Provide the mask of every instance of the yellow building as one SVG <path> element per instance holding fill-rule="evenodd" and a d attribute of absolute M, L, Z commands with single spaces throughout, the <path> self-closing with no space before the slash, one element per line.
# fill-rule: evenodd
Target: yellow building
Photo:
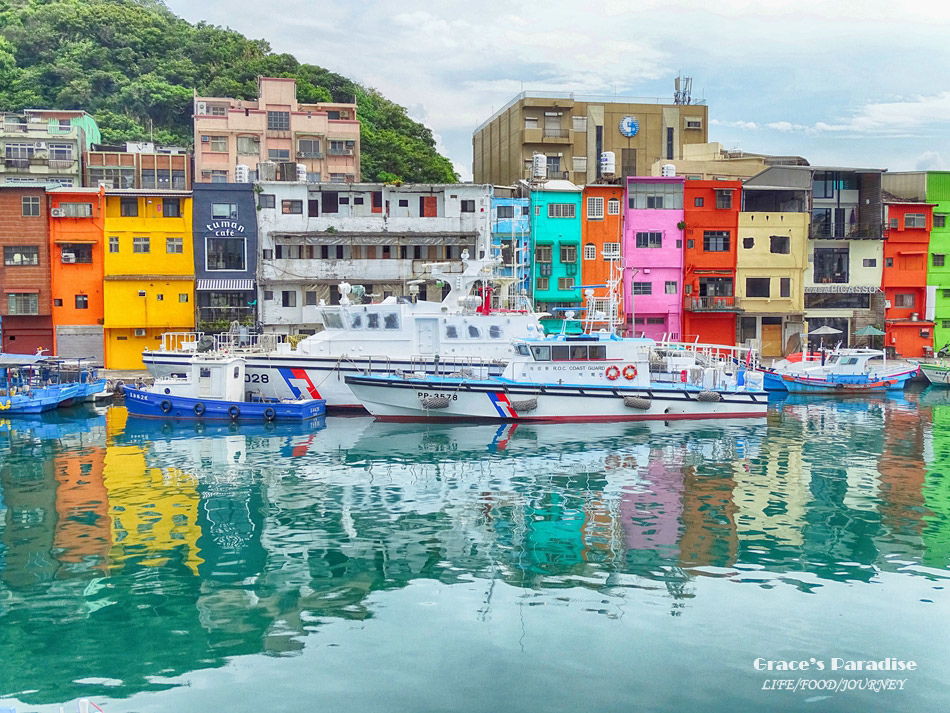
<path fill-rule="evenodd" d="M 151 190 L 116 190 L 107 192 L 106 199 L 104 279 L 105 366 L 114 369 L 143 369 L 141 354 L 144 349 L 158 346 L 163 332 L 194 330 L 194 259 L 192 221 L 192 197 L 190 192 Z"/>
<path fill-rule="evenodd" d="M 758 343 L 763 357 L 777 357 L 799 349 L 800 334 L 804 331 L 804 291 L 808 261 L 810 215 L 809 208 L 810 179 L 808 175 L 797 176 L 798 184 L 772 185 L 764 182 L 746 181 L 743 187 L 743 209 L 739 215 L 737 240 L 736 287 L 737 306 L 742 310 L 739 319 L 739 343 Z"/>

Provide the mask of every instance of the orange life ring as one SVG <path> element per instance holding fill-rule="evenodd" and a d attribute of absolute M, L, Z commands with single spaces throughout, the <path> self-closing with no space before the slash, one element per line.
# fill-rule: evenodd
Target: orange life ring
<path fill-rule="evenodd" d="M 628 380 L 633 380 L 637 375 L 637 370 L 635 366 L 631 365 L 626 365 L 623 370 L 623 376 Z"/>
<path fill-rule="evenodd" d="M 612 365 L 606 368 L 605 376 L 610 380 L 615 380 L 620 376 L 620 369 L 616 365 Z"/>

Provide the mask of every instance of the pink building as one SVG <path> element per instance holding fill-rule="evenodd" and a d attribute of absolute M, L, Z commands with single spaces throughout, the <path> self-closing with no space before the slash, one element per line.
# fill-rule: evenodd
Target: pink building
<path fill-rule="evenodd" d="M 627 177 L 627 206 L 624 224 L 623 253 L 625 263 L 624 284 L 625 311 L 627 316 L 627 331 L 635 336 L 654 338 L 680 339 L 682 332 L 681 318 L 683 271 L 683 207 L 684 179 L 680 177 L 632 177 Z"/>
<path fill-rule="evenodd" d="M 195 145 L 195 182 L 243 182 L 249 179 L 237 174 L 237 166 L 246 166 L 252 180 L 297 180 L 299 165 L 304 167 L 308 182 L 351 183 L 360 181 L 360 125 L 356 115 L 356 105 L 351 103 L 297 103 L 295 79 L 260 77 L 258 100 L 195 96 L 194 117 Z M 259 169 L 259 163 L 274 162 L 269 169 Z"/>

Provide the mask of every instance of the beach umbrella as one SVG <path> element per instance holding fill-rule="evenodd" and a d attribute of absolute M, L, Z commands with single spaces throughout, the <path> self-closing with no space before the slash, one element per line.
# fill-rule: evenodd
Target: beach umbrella
<path fill-rule="evenodd" d="M 866 336 L 868 345 L 870 345 L 872 336 L 881 336 L 885 335 L 885 332 L 871 325 L 869 325 L 855 332 L 855 336 Z"/>

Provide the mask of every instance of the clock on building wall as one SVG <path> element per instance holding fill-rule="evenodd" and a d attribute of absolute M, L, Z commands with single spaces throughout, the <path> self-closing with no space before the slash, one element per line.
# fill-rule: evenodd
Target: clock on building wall
<path fill-rule="evenodd" d="M 639 122 L 634 116 L 624 116 L 619 123 L 619 129 L 621 134 L 627 137 L 632 137 L 636 136 L 639 130 Z"/>

